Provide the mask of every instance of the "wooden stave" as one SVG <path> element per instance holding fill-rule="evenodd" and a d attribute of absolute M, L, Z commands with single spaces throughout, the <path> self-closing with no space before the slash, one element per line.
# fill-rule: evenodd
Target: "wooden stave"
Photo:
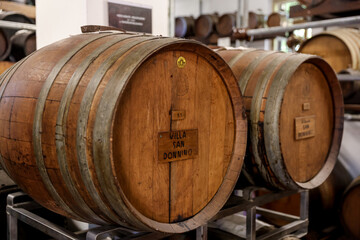
<path fill-rule="evenodd" d="M 326 162 L 322 168 L 314 178 L 304 183 L 294 181 L 287 171 L 283 171 L 286 167 L 283 161 L 279 161 L 278 166 L 273 159 L 282 159 L 279 143 L 279 139 L 273 141 L 273 135 L 264 133 L 265 132 L 271 132 L 275 133 L 278 125 L 273 120 L 279 117 L 280 109 L 280 104 L 276 105 L 274 101 L 281 102 L 284 91 L 284 86 L 280 87 L 282 93 L 278 93 L 279 87 L 275 87 L 271 84 L 265 111 L 271 114 L 265 114 L 264 125 L 265 127 L 259 130 L 255 124 L 250 124 L 259 122 L 259 113 L 261 110 L 261 103 L 255 104 L 255 92 L 252 98 L 252 105 L 250 109 L 249 125 L 252 150 L 256 156 L 254 159 L 253 154 L 246 154 L 252 156 L 252 161 L 256 163 L 257 167 L 255 171 L 249 165 L 250 161 L 248 156 L 244 164 L 243 173 L 249 183 L 259 185 L 264 185 L 270 188 L 298 190 L 299 189 L 314 189 L 327 179 L 335 165 L 341 142 L 343 125 L 343 114 L 344 114 L 341 90 L 335 74 L 331 67 L 322 59 L 312 55 L 293 55 L 293 56 L 286 54 L 295 60 L 295 65 L 293 61 L 285 62 L 284 66 L 280 66 L 286 74 L 290 77 L 302 63 L 310 62 L 320 68 L 323 73 L 327 76 L 327 81 L 332 92 L 333 101 L 335 102 L 334 111 L 334 125 L 333 138 Z M 218 52 L 228 63 L 233 70 L 236 70 L 235 63 L 240 61 L 244 55 L 253 53 L 261 50 L 226 50 L 220 49 Z M 265 148 L 265 153 L 274 153 L 271 149 L 273 143 L 275 141 L 277 156 L 266 156 L 258 154 L 258 146 Z M 244 97 L 246 98 L 246 84 L 242 82 L 242 78 L 235 73 L 237 77 L 239 86 Z M 226 52 L 231 53 L 231 51 L 235 53 L 232 57 L 226 56 Z M 273 104 L 269 103 L 269 97 L 272 98 Z M 240 57 L 235 56 L 237 51 Z M 280 70 L 276 73 L 281 76 Z M 275 134 L 277 139 L 280 134 Z M 263 135 L 264 139 L 258 137 Z M 258 175 L 262 176 L 260 179 Z M 274 180 L 272 176 L 276 177 Z M 262 94 L 257 96 L 263 96 Z"/>
<path fill-rule="evenodd" d="M 236 123 L 237 128 L 235 141 L 239 144 L 244 144 L 244 139 L 239 140 L 239 134 L 243 134 L 246 130 L 245 117 L 240 106 L 242 102 L 241 101 L 240 91 L 238 90 L 235 81 L 232 87 L 231 83 L 227 83 L 231 88 L 230 90 L 233 92 L 235 97 L 232 99 L 234 106 L 237 106 L 235 114 L 237 114 L 237 118 L 242 118 L 242 120 Z M 180 232 L 187 231 L 189 227 L 194 228 L 199 225 L 197 222 L 198 221 L 203 223 L 209 219 L 209 213 L 203 213 L 205 212 L 197 214 L 194 218 L 196 220 L 190 219 L 183 222 L 174 224 L 169 227 L 168 224 L 163 224 L 164 226 L 155 229 L 161 231 L 167 231 L 171 232 L 176 231 Z M 183 48 L 186 47 L 190 51 L 192 51 L 194 46 L 194 42 L 186 43 L 182 40 L 175 40 L 163 38 L 161 44 L 154 42 L 155 46 L 160 49 L 165 47 L 164 42 L 170 47 L 171 45 L 176 44 Z M 219 210 L 221 206 L 220 205 L 226 200 L 228 196 L 224 197 L 224 196 L 217 195 L 208 207 L 209 211 L 215 214 L 217 209 Z M 221 187 L 222 189 L 229 188 L 229 182 L 235 183 L 237 178 L 233 171 L 229 168 L 228 172 L 227 177 Z M 125 219 L 129 222 L 131 222 L 131 226 L 135 226 L 139 229 L 153 230 L 157 227 L 155 223 L 154 228 L 149 228 L 139 221 L 131 219 Z M 219 63 L 223 70 L 227 71 L 226 77 L 228 78 L 232 76 L 232 72 L 227 67 L 225 63 L 221 59 L 217 57 L 217 63 Z M 234 155 L 232 161 L 234 167 L 235 162 L 237 162 L 233 159 L 238 158 L 239 161 L 242 153 L 239 149 L 234 151 Z M 209 50 L 203 50 L 209 54 L 206 56 L 208 60 L 212 60 L 214 58 L 214 54 Z M 37 129 L 41 126 L 41 122 L 36 121 L 34 124 L 34 128 Z M 158 38 L 154 38 L 143 36 L 148 40 L 159 40 Z M 145 51 L 150 52 L 152 51 L 147 47 L 143 47 Z M 37 104 L 38 109 L 41 109 L 41 104 Z M 41 111 L 37 110 L 38 114 L 39 117 L 41 115 Z M 47 92 L 46 87 L 41 91 Z M 128 212 L 127 215 L 130 215 L 134 213 Z M 57 130 L 58 135 L 62 133 Z M 59 120 L 62 115 L 58 115 Z M 20 62 L 24 62 L 27 58 Z M 18 67 L 22 64 L 18 64 L 17 67 Z M 150 57 L 152 53 L 151 54 L 146 57 Z M 81 219 L 80 216 L 76 218 Z M 227 193 L 230 194 L 231 190 Z M 40 133 L 40 130 L 36 131 Z M 190 226 L 186 226 L 187 223 Z M 240 172 L 240 169 L 237 170 Z M 238 168 L 241 166 L 237 166 Z M 9 80 L 10 78 L 6 79 Z"/>
<path fill-rule="evenodd" d="M 259 28 L 264 26 L 265 22 L 264 19 L 264 15 L 262 14 L 258 14 L 254 12 L 250 11 L 249 13 L 248 11 L 248 28 L 253 29 Z"/>

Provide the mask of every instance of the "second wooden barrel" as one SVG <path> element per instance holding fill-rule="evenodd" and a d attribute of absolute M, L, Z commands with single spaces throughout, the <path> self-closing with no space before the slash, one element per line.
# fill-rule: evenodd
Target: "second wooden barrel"
<path fill-rule="evenodd" d="M 243 95 L 249 120 L 250 140 L 248 157 L 245 161 L 244 175 L 254 184 L 259 185 L 265 184 L 269 187 L 283 189 L 312 189 L 324 182 L 331 172 L 335 164 L 341 142 L 343 126 L 343 103 L 340 86 L 333 70 L 325 61 L 316 56 L 299 54 L 290 54 L 252 49 L 219 50 L 218 52 L 229 64 L 237 78 L 240 89 Z"/>
<path fill-rule="evenodd" d="M 231 70 L 221 57 L 208 48 L 194 41 L 143 35 L 102 32 L 76 35 L 42 48 L 19 62 L 2 75 L 0 89 L 0 142 L 1 164 L 14 181 L 36 201 L 51 210 L 79 220 L 101 224 L 117 224 L 146 231 L 185 232 L 204 224 L 219 211 L 231 193 L 241 170 L 246 146 L 247 125 L 241 95 Z"/>
<path fill-rule="evenodd" d="M 181 38 L 193 35 L 194 33 L 194 29 L 195 21 L 193 17 L 191 16 L 189 17 L 179 17 L 175 18 L 175 37 L 179 37 Z"/>

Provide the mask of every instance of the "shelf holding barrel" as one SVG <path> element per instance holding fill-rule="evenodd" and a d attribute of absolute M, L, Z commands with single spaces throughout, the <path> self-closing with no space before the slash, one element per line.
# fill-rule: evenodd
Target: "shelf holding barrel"
<path fill-rule="evenodd" d="M 247 124 L 240 91 L 231 70 L 222 58 L 206 47 L 192 40 L 177 39 L 117 32 L 104 32 L 76 35 L 42 48 L 19 62 L 2 75 L 0 90 L 0 107 L 1 123 L 0 142 L 1 164 L 14 181 L 35 200 L 52 211 L 80 220 L 100 224 L 117 224 L 144 231 L 185 232 L 203 225 L 218 212 L 231 194 L 241 170 L 246 146 Z"/>
<path fill-rule="evenodd" d="M 218 50 L 218 52 L 228 63 L 236 77 L 245 102 L 249 123 L 249 137 L 248 152 L 243 173 L 253 185 L 265 185 L 271 188 L 286 189 L 311 189 L 316 187 L 326 180 L 335 165 L 341 141 L 343 125 L 343 104 L 340 86 L 333 70 L 324 60 L 312 55 L 292 54 L 251 49 Z"/>

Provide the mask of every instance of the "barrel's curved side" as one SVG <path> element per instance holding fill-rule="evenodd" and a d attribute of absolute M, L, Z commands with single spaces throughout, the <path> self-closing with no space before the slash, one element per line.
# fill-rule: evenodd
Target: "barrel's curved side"
<path fill-rule="evenodd" d="M 268 65 L 266 67 L 262 73 L 258 81 L 254 92 L 250 110 L 251 134 L 251 141 L 253 153 L 254 158 L 257 165 L 258 170 L 262 177 L 268 183 L 278 188 L 284 188 L 283 184 L 279 184 L 279 180 L 275 178 L 276 174 L 270 167 L 271 160 L 267 159 L 269 158 L 267 151 L 264 148 L 264 140 L 267 135 L 273 136 L 276 132 L 269 133 L 264 131 L 264 124 L 266 127 L 266 122 L 260 122 L 260 116 L 262 109 L 262 103 L 265 90 L 269 87 L 269 84 L 272 85 L 274 81 L 270 81 L 277 78 L 273 75 L 278 73 L 281 67 L 289 58 L 292 54 L 286 55 L 282 54 L 277 57 Z M 268 113 L 265 109 L 265 117 Z"/>
<path fill-rule="evenodd" d="M 65 150 L 66 140 L 65 136 L 66 132 L 67 116 L 68 116 L 69 106 L 75 92 L 75 90 L 84 74 L 90 65 L 97 57 L 114 44 L 115 44 L 129 37 L 126 35 L 122 35 L 119 34 L 115 35 L 110 35 L 111 39 L 105 44 L 98 48 L 90 54 L 88 56 L 79 66 L 75 71 L 70 79 L 68 83 L 61 99 L 57 116 L 55 135 L 56 135 L 56 150 L 59 167 L 61 173 L 67 188 L 73 197 L 75 201 L 79 202 L 79 205 L 83 212 L 90 218 L 97 219 L 96 214 L 87 204 L 82 197 L 78 191 L 75 186 L 74 180 L 71 178 L 70 169 L 66 159 L 66 148 Z M 113 222 L 119 223 L 122 221 L 117 217 L 110 211 L 101 211 L 104 212 L 98 215 L 106 222 L 112 221 Z M 99 208 L 103 208 L 104 204 L 98 204 Z"/>
<path fill-rule="evenodd" d="M 19 67 L 31 56 L 29 55 L 8 69 L 1 75 L 0 86 L 0 104 L 2 100 L 4 92 L 14 72 L 16 72 Z M 0 166 L 1 164 L 7 174 L 11 177 L 12 176 L 11 171 L 8 170 L 5 162 L 3 158 L 0 153 Z"/>
<path fill-rule="evenodd" d="M 64 55 L 56 64 L 49 74 L 43 85 L 41 90 L 36 104 L 34 120 L 33 127 L 33 145 L 37 166 L 41 177 L 47 189 L 57 204 L 64 210 L 76 218 L 81 220 L 86 221 L 76 210 L 72 209 L 66 204 L 62 198 L 58 193 L 52 183 L 47 172 L 47 171 L 43 157 L 42 144 L 41 138 L 42 130 L 42 122 L 43 114 L 47 97 L 50 91 L 51 87 L 54 82 L 56 77 L 67 62 L 78 52 L 92 42 L 93 42 L 108 35 L 109 34 L 102 34 L 100 35 L 94 35 L 85 40 L 76 46 L 71 50 Z M 100 223 L 103 220 L 98 219 Z"/>

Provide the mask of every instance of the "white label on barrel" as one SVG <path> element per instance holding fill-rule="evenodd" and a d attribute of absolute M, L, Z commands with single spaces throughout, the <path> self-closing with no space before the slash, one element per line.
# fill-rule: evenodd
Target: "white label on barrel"
<path fill-rule="evenodd" d="M 312 116 L 300 117 L 295 118 L 295 139 L 298 140 L 309 138 L 315 136 L 315 115 Z"/>
<path fill-rule="evenodd" d="M 162 132 L 158 134 L 158 158 L 160 162 L 169 162 L 181 160 L 191 159 L 195 158 L 198 154 L 198 132 L 197 128 L 192 130 L 183 130 L 167 132 Z"/>

